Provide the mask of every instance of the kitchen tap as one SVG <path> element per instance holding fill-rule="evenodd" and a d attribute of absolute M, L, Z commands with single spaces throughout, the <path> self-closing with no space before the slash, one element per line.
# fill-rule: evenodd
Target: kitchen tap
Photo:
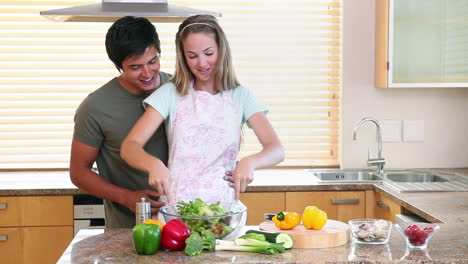
<path fill-rule="evenodd" d="M 382 137 L 381 128 L 379 122 L 375 118 L 369 117 L 367 117 L 362 119 L 356 124 L 355 125 L 353 129 L 353 140 L 356 140 L 357 132 L 360 126 L 366 122 L 371 122 L 375 124 L 377 129 L 377 135 L 378 153 L 378 157 L 373 159 L 372 160 L 369 156 L 369 150 L 368 152 L 368 156 L 367 165 L 370 166 L 377 166 L 377 173 L 379 174 L 383 174 L 384 172 L 384 168 L 385 160 L 382 156 Z"/>

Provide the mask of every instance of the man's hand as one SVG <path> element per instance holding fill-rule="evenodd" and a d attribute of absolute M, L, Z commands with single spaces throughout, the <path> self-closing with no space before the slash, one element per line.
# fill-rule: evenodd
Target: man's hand
<path fill-rule="evenodd" d="M 151 208 L 151 215 L 157 214 L 157 211 L 158 213 L 160 207 L 164 206 L 165 204 L 164 202 L 158 201 L 160 195 L 157 191 L 145 189 L 145 190 L 132 191 L 131 194 L 126 201 L 126 202 L 125 206 L 135 213 L 136 207 L 136 203 L 141 201 L 141 198 L 145 198 L 145 201 L 150 202 Z"/>

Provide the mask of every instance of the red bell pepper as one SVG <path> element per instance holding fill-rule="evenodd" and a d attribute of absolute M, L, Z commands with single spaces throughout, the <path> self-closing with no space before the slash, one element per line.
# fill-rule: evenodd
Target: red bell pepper
<path fill-rule="evenodd" d="M 182 221 L 177 219 L 173 219 L 168 222 L 162 229 L 161 244 L 162 247 L 169 250 L 183 250 L 185 247 L 185 241 L 190 235 L 190 229 Z"/>

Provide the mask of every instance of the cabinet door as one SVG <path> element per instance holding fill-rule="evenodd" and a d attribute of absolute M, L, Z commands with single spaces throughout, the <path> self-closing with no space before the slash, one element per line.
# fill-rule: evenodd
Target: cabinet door
<path fill-rule="evenodd" d="M 0 197 L 0 255 L 1 263 L 40 263 L 55 263 L 59 258 L 73 238 L 73 196 L 11 196 L 9 197 Z"/>
<path fill-rule="evenodd" d="M 416 87 L 468 87 L 468 71 L 466 71 L 466 60 L 468 56 L 468 49 L 465 44 L 468 39 L 465 29 L 468 25 L 468 14 L 465 6 L 458 1 L 434 0 L 429 1 L 425 0 L 376 0 L 376 30 L 375 85 L 380 88 L 393 87 L 397 88 Z"/>
<path fill-rule="evenodd" d="M 338 220 L 344 222 L 346 222 L 352 219 L 360 218 L 364 218 L 365 214 L 365 191 L 344 191 L 340 192 L 286 192 L 286 211 L 293 211 L 302 214 L 305 207 L 310 205 L 315 206 L 326 212 L 329 219 Z"/>
<path fill-rule="evenodd" d="M 29 263 L 44 264 L 56 263 L 71 241 L 73 237 L 73 226 L 53 226 L 49 227 L 24 227 L 0 228 L 0 248 L 1 264 L 25 264 Z"/>
<path fill-rule="evenodd" d="M 374 190 L 366 191 L 366 217 L 371 218 L 385 219 L 391 221 L 395 223 L 396 222 L 395 217 L 396 214 L 401 214 L 402 210 L 401 205 L 386 196 L 380 192 L 372 191 Z"/>
<path fill-rule="evenodd" d="M 265 221 L 264 217 L 264 213 L 278 213 L 285 210 L 285 192 L 256 192 L 254 193 L 241 193 L 240 200 L 246 205 L 248 209 L 247 214 L 247 225 L 258 225 L 262 222 Z"/>
<path fill-rule="evenodd" d="M 0 205 L 2 205 L 0 212 L 0 227 L 6 227 L 31 226 L 73 225 L 73 196 L 8 196 L 6 197 L 0 197 Z"/>

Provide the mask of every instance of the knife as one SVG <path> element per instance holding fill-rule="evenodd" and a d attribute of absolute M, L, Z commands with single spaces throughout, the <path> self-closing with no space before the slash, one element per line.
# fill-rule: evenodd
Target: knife
<path fill-rule="evenodd" d="M 276 214 L 270 213 L 265 213 L 264 215 L 264 219 L 268 220 L 272 220 L 273 217 L 277 215 Z"/>

